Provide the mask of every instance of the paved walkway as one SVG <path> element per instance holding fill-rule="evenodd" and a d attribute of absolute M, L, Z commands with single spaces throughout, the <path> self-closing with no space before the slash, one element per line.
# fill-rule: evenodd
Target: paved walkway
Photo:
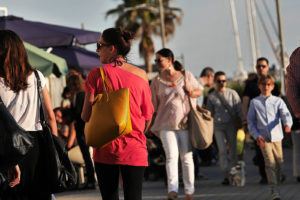
<path fill-rule="evenodd" d="M 201 173 L 206 177 L 196 181 L 196 185 L 195 200 L 261 200 L 270 200 L 268 186 L 258 184 L 259 178 L 257 171 L 251 160 L 253 156 L 253 151 L 248 148 L 245 154 L 247 178 L 245 187 L 222 186 L 220 183 L 223 178 L 218 166 L 202 167 L 200 169 Z M 300 200 L 300 183 L 298 183 L 292 175 L 292 149 L 284 149 L 285 163 L 283 172 L 286 176 L 286 180 L 281 187 L 281 192 L 282 200 Z M 144 183 L 143 195 L 143 199 L 148 200 L 161 200 L 166 198 L 166 187 L 162 181 L 151 182 L 149 181 Z M 62 193 L 56 195 L 57 200 L 100 200 L 101 198 L 98 190 L 85 190 L 81 191 L 75 191 Z M 183 199 L 184 197 L 182 188 L 181 187 L 179 199 Z"/>

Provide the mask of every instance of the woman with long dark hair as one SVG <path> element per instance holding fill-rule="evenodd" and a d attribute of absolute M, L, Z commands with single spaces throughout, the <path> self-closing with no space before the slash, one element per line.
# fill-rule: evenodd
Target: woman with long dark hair
<path fill-rule="evenodd" d="M 18 174 L 20 184 L 15 187 L 7 189 L 4 194 L 5 199 L 16 199 L 21 200 L 38 199 L 45 200 L 51 198 L 51 194 L 42 189 L 46 188 L 45 183 L 41 184 L 45 172 L 38 170 L 39 163 L 41 156 L 39 143 L 42 129 L 40 122 L 40 105 L 38 96 L 37 81 L 34 72 L 34 70 L 29 63 L 26 51 L 23 43 L 17 34 L 9 30 L 0 30 L 0 95 L 5 105 L 18 124 L 30 134 L 35 140 L 34 146 L 27 154 L 25 158 L 18 163 L 21 173 L 20 177 Z M 46 85 L 45 79 L 41 72 L 38 71 L 42 87 L 42 94 L 44 98 L 44 103 L 45 113 L 53 135 L 57 135 L 57 128 L 54 115 L 52 108 L 50 99 Z"/>
<path fill-rule="evenodd" d="M 123 88 L 129 88 L 130 94 L 130 112 L 133 131 L 114 140 L 110 143 L 101 148 L 95 148 L 93 157 L 100 190 L 103 200 L 119 200 L 118 188 L 119 182 L 119 174 L 121 173 L 123 183 L 124 197 L 125 200 L 142 200 L 142 184 L 145 167 L 148 165 L 148 160 L 146 144 L 146 139 L 144 132 L 147 130 L 152 118 L 153 110 L 153 106 L 151 100 L 151 93 L 147 77 L 145 71 L 127 62 L 126 57 L 130 50 L 132 37 L 132 33 L 116 28 L 110 28 L 103 31 L 101 36 L 97 44 L 97 52 L 100 58 L 105 75 L 111 84 L 114 91 Z M 99 67 L 90 72 L 86 80 L 86 91 L 84 105 L 82 113 L 82 117 L 84 121 L 88 121 L 90 117 L 93 103 L 97 94 L 104 92 Z"/>

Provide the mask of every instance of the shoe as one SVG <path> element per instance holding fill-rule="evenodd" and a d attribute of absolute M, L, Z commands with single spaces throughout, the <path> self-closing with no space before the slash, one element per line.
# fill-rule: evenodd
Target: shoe
<path fill-rule="evenodd" d="M 177 192 L 172 191 L 170 192 L 169 192 L 167 196 L 167 200 L 177 200 L 178 199 L 178 195 Z"/>
<path fill-rule="evenodd" d="M 260 179 L 259 184 L 264 185 L 268 184 L 268 182 L 266 178 L 261 178 L 261 181 Z"/>
<path fill-rule="evenodd" d="M 184 200 L 193 200 L 193 196 L 189 194 L 186 194 Z"/>
<path fill-rule="evenodd" d="M 223 185 L 229 185 L 230 183 L 229 184 L 229 179 L 228 178 L 224 178 L 224 180 L 220 183 Z"/>
<path fill-rule="evenodd" d="M 280 181 L 280 183 L 282 183 L 286 180 L 286 176 L 283 174 L 281 174 Z"/>
<path fill-rule="evenodd" d="M 273 192 L 272 195 L 272 200 L 281 200 L 280 195 L 278 192 Z"/>
<path fill-rule="evenodd" d="M 88 183 L 86 183 L 86 185 L 82 188 L 85 189 L 89 190 L 90 189 L 91 190 L 96 189 L 96 184 L 92 182 Z"/>

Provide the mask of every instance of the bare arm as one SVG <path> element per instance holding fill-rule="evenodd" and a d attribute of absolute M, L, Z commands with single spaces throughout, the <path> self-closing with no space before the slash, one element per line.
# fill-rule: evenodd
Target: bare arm
<path fill-rule="evenodd" d="M 53 135 L 58 136 L 57 132 L 57 126 L 53 109 L 50 98 L 48 91 L 46 87 L 44 87 L 42 91 L 42 93 L 44 100 L 44 106 L 45 116 L 48 123 L 50 127 L 51 131 Z"/>
<path fill-rule="evenodd" d="M 86 122 L 88 122 L 91 114 L 92 108 L 92 104 L 94 101 L 94 94 L 92 94 L 88 92 L 86 92 L 84 102 L 83 109 L 81 115 L 82 120 Z"/>

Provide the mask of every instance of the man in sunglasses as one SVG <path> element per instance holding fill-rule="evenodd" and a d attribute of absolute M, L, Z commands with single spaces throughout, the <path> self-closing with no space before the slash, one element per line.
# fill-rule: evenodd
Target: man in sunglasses
<path fill-rule="evenodd" d="M 258 87 L 258 81 L 259 77 L 263 76 L 268 75 L 269 71 L 269 63 L 268 59 L 264 57 L 261 57 L 257 59 L 256 66 L 256 75 L 252 77 L 247 79 L 245 83 L 245 87 L 242 99 L 243 117 L 243 121 L 244 127 L 247 127 L 247 122 L 246 120 L 250 101 L 254 98 L 260 95 L 260 91 Z M 261 179 L 259 182 L 261 184 L 267 184 L 267 179 L 265 169 L 265 165 L 263 156 L 261 151 L 258 145 L 255 142 L 255 149 L 256 153 L 253 159 L 254 164 L 257 165 Z M 280 91 L 278 86 L 276 83 L 272 92 L 272 95 L 276 96 L 280 96 Z"/>
<path fill-rule="evenodd" d="M 229 185 L 229 170 L 237 164 L 237 155 L 236 153 L 237 139 L 236 135 L 237 131 L 237 126 L 234 125 L 237 118 L 240 122 L 242 117 L 241 103 L 241 99 L 236 91 L 227 87 L 227 80 L 226 75 L 223 71 L 219 71 L 215 73 L 214 79 L 215 85 L 215 90 L 208 95 L 207 104 L 207 109 L 210 110 L 214 118 L 214 134 L 218 149 L 219 157 L 219 161 L 221 169 L 224 174 L 224 179 L 222 182 L 223 185 Z"/>

